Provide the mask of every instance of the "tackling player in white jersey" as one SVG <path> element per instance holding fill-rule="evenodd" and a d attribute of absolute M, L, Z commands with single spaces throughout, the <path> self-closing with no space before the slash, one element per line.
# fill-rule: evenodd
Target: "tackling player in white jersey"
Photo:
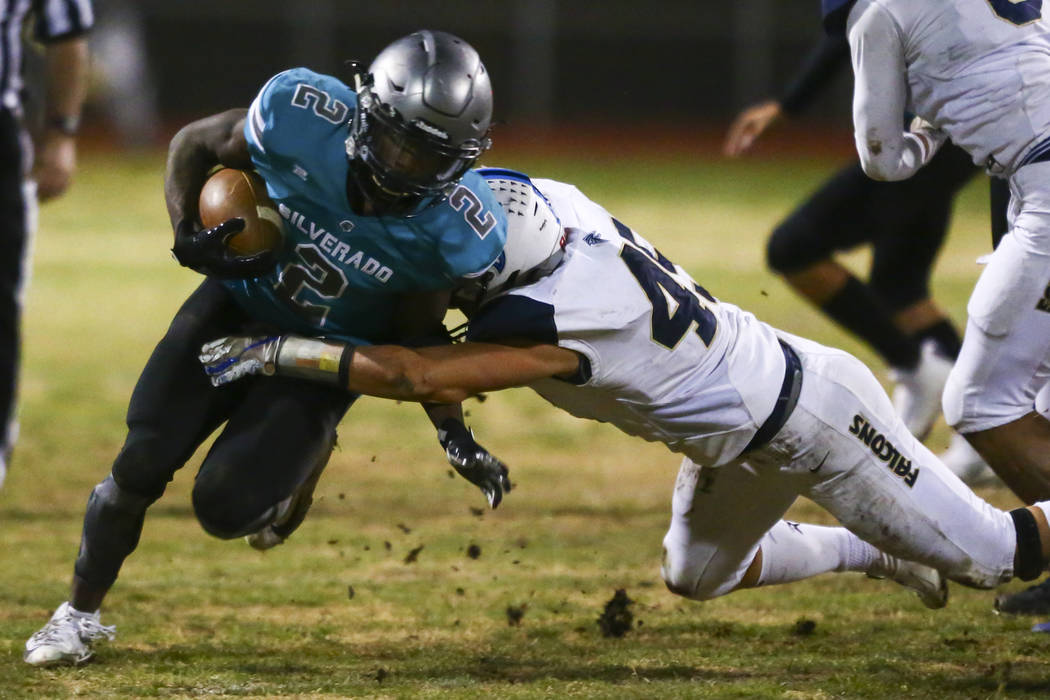
<path fill-rule="evenodd" d="M 736 306 L 718 301 L 645 240 L 570 185 L 527 177 L 508 171 L 483 171 L 508 216 L 506 262 L 477 289 L 480 307 L 469 309 L 468 342 L 444 347 L 358 346 L 300 337 L 226 337 L 203 346 L 201 359 L 214 383 L 222 384 L 250 374 L 275 374 L 336 384 L 358 392 L 403 400 L 457 401 L 483 391 L 526 385 L 573 415 L 610 422 L 625 432 L 659 442 L 684 455 L 673 497 L 671 526 L 664 540 L 663 576 L 672 592 L 695 599 L 708 599 L 741 588 L 789 582 L 832 571 L 857 571 L 892 579 L 916 590 L 927 607 L 944 606 L 948 592 L 940 574 L 970 586 L 991 588 L 1016 576 L 1033 579 L 1045 567 L 1050 548 L 1046 502 L 1004 513 L 979 499 L 907 431 L 873 374 L 851 355 L 776 330 Z M 805 495 L 831 512 L 846 527 L 820 527 L 781 519 L 798 495 Z"/>

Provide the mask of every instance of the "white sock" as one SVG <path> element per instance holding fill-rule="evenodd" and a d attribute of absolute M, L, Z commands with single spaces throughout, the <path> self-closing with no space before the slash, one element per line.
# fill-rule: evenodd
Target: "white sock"
<path fill-rule="evenodd" d="M 780 520 L 761 538 L 762 566 L 758 585 L 771 585 L 801 580 L 823 573 L 849 571 L 866 572 L 878 558 L 879 551 L 843 527 L 828 527 Z"/>

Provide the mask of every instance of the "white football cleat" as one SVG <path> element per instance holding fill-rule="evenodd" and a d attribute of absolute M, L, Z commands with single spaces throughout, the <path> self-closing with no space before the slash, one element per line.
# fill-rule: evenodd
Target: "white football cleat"
<path fill-rule="evenodd" d="M 104 626 L 99 621 L 99 612 L 83 613 L 76 610 L 66 601 L 55 612 L 47 624 L 29 638 L 25 646 L 24 661 L 35 666 L 69 665 L 80 665 L 93 657 L 92 641 L 103 638 L 111 640 L 115 637 L 115 626 Z"/>
<path fill-rule="evenodd" d="M 961 434 L 954 433 L 948 448 L 937 457 L 961 480 L 968 485 L 985 484 L 998 478 L 995 473 L 980 455 Z"/>
<path fill-rule="evenodd" d="M 936 569 L 919 563 L 901 559 L 880 552 L 878 560 L 867 572 L 868 577 L 878 579 L 889 579 L 916 592 L 924 606 L 931 609 L 943 608 L 947 604 L 948 596 L 947 582 Z"/>
<path fill-rule="evenodd" d="M 910 432 L 921 440 L 926 437 L 941 411 L 941 399 L 945 385 L 954 362 L 940 354 L 934 341 L 929 340 L 922 343 L 919 362 L 914 369 L 892 368 L 888 374 L 895 385 L 892 395 L 893 405 Z"/>

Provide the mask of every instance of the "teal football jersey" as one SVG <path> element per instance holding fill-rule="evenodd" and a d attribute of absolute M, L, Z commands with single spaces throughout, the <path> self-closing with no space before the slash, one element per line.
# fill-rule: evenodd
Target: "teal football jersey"
<path fill-rule="evenodd" d="M 247 312 L 288 332 L 335 337 L 358 343 L 394 341 L 394 313 L 400 294 L 452 288 L 462 278 L 483 273 L 501 254 L 506 238 L 506 216 L 480 174 L 468 171 L 446 199 L 409 217 L 360 216 L 351 210 L 346 191 L 349 166 L 344 143 L 356 105 L 356 93 L 337 79 L 299 67 L 276 75 L 263 88 L 250 107 L 244 130 L 251 157 L 283 219 L 284 243 L 273 272 L 257 278 L 225 282 Z"/>

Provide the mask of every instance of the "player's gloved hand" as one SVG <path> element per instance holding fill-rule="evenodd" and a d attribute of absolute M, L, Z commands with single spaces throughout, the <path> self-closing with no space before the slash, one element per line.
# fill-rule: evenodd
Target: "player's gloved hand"
<path fill-rule="evenodd" d="M 245 376 L 258 374 L 271 375 L 276 374 L 276 360 L 283 336 L 230 336 L 217 339 L 203 345 L 199 355 L 199 359 L 213 386 L 221 386 L 237 380 Z"/>
<path fill-rule="evenodd" d="M 474 440 L 472 432 L 460 421 L 452 417 L 442 422 L 438 430 L 438 437 L 441 445 L 445 450 L 449 462 L 459 474 L 480 488 L 487 499 L 491 508 L 495 509 L 500 503 L 504 493 L 512 490 L 508 467 Z"/>
<path fill-rule="evenodd" d="M 205 275 L 223 279 L 232 279 L 256 277 L 269 271 L 273 267 L 275 260 L 273 251 L 265 251 L 250 255 L 239 255 L 229 249 L 226 244 L 230 238 L 244 229 L 245 221 L 240 218 L 231 218 L 212 228 L 197 230 L 191 222 L 185 220 L 179 223 L 176 232 L 172 252 L 179 263 Z"/>

